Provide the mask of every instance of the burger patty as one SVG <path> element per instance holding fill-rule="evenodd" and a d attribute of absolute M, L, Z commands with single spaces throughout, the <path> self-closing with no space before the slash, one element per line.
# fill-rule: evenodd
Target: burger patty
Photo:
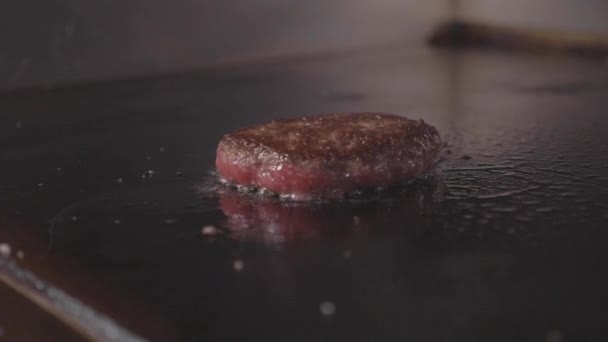
<path fill-rule="evenodd" d="M 430 170 L 438 160 L 442 144 L 438 131 L 421 120 L 413 120 L 392 114 L 378 113 L 339 113 L 303 117 L 295 119 L 277 120 L 243 129 L 224 135 L 217 148 L 216 165 L 218 173 L 224 181 L 247 187 L 255 187 L 298 200 L 303 200 L 321 197 L 335 198 L 349 192 L 404 183 Z"/>

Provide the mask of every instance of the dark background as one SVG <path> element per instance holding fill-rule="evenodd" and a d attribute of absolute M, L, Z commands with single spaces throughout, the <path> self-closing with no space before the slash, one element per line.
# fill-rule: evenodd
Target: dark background
<path fill-rule="evenodd" d="M 0 89 L 38 85 L 46 86 L 83 80 L 104 79 L 188 69 L 231 62 L 240 62 L 269 57 L 338 50 L 395 41 L 421 40 L 432 25 L 448 15 L 448 1 L 350 0 L 307 1 L 285 0 L 237 0 L 215 1 L 193 0 L 164 1 L 160 0 L 90 1 L 62 0 L 37 1 L 33 0 L 4 0 L 0 5 Z M 461 2 L 461 16 L 524 27 L 539 27 L 598 32 L 608 32 L 608 3 L 600 0 L 558 0 L 529 1 L 471 0 Z"/>

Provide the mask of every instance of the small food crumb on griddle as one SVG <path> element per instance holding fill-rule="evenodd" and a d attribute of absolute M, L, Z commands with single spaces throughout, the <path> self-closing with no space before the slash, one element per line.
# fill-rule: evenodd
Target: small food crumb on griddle
<path fill-rule="evenodd" d="M 203 235 L 208 236 L 213 236 L 218 234 L 219 233 L 218 229 L 215 226 L 209 225 L 205 226 L 204 226 L 201 231 Z"/>

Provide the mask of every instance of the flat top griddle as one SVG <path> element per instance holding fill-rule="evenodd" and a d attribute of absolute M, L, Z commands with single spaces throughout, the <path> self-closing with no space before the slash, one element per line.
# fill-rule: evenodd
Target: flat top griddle
<path fill-rule="evenodd" d="M 14 262 L 144 338 L 222 341 L 250 339 L 293 340 L 540 341 L 548 337 L 566 340 L 605 340 L 607 308 L 608 210 L 608 68 L 602 63 L 557 57 L 392 47 L 369 52 L 203 71 L 189 74 L 43 90 L 20 91 L 0 95 L 0 241 L 12 245 Z M 443 160 L 432 176 L 386 194 L 373 194 L 343 202 L 302 204 L 284 203 L 269 198 L 257 199 L 218 188 L 213 170 L 216 143 L 226 131 L 272 119 L 305 114 L 346 111 L 379 111 L 400 113 L 435 124 L 448 144 Z M 219 229 L 219 235 L 205 237 L 200 230 L 209 224 Z M 325 310 L 335 304 L 335 314 L 321 313 L 322 303 Z M 10 322 L 0 322 L 10 338 Z M 14 256 L 18 249 L 24 252 L 23 260 Z"/>

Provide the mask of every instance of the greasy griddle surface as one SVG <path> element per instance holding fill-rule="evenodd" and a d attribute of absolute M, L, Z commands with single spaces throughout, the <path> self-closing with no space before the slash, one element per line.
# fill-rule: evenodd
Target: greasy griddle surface
<path fill-rule="evenodd" d="M 608 157 L 608 115 L 608 70 L 605 65 L 568 59 L 473 52 L 435 52 L 423 49 L 399 48 L 356 55 L 136 81 L 1 95 L 0 156 L 0 238 L 26 254 L 20 264 L 144 336 L 157 339 L 212 340 L 290 340 L 543 341 L 548 334 L 568 340 L 605 340 L 607 271 L 602 262 L 607 259 Z M 226 133 L 248 125 L 304 113 L 367 111 L 407 113 L 437 127 L 448 145 L 435 176 L 386 195 L 304 206 L 219 191 L 211 171 L 218 140 Z M 328 300 L 337 307 L 334 316 L 323 317 L 319 306 Z M 202 236 L 203 226 L 215 226 L 220 234 Z"/>

